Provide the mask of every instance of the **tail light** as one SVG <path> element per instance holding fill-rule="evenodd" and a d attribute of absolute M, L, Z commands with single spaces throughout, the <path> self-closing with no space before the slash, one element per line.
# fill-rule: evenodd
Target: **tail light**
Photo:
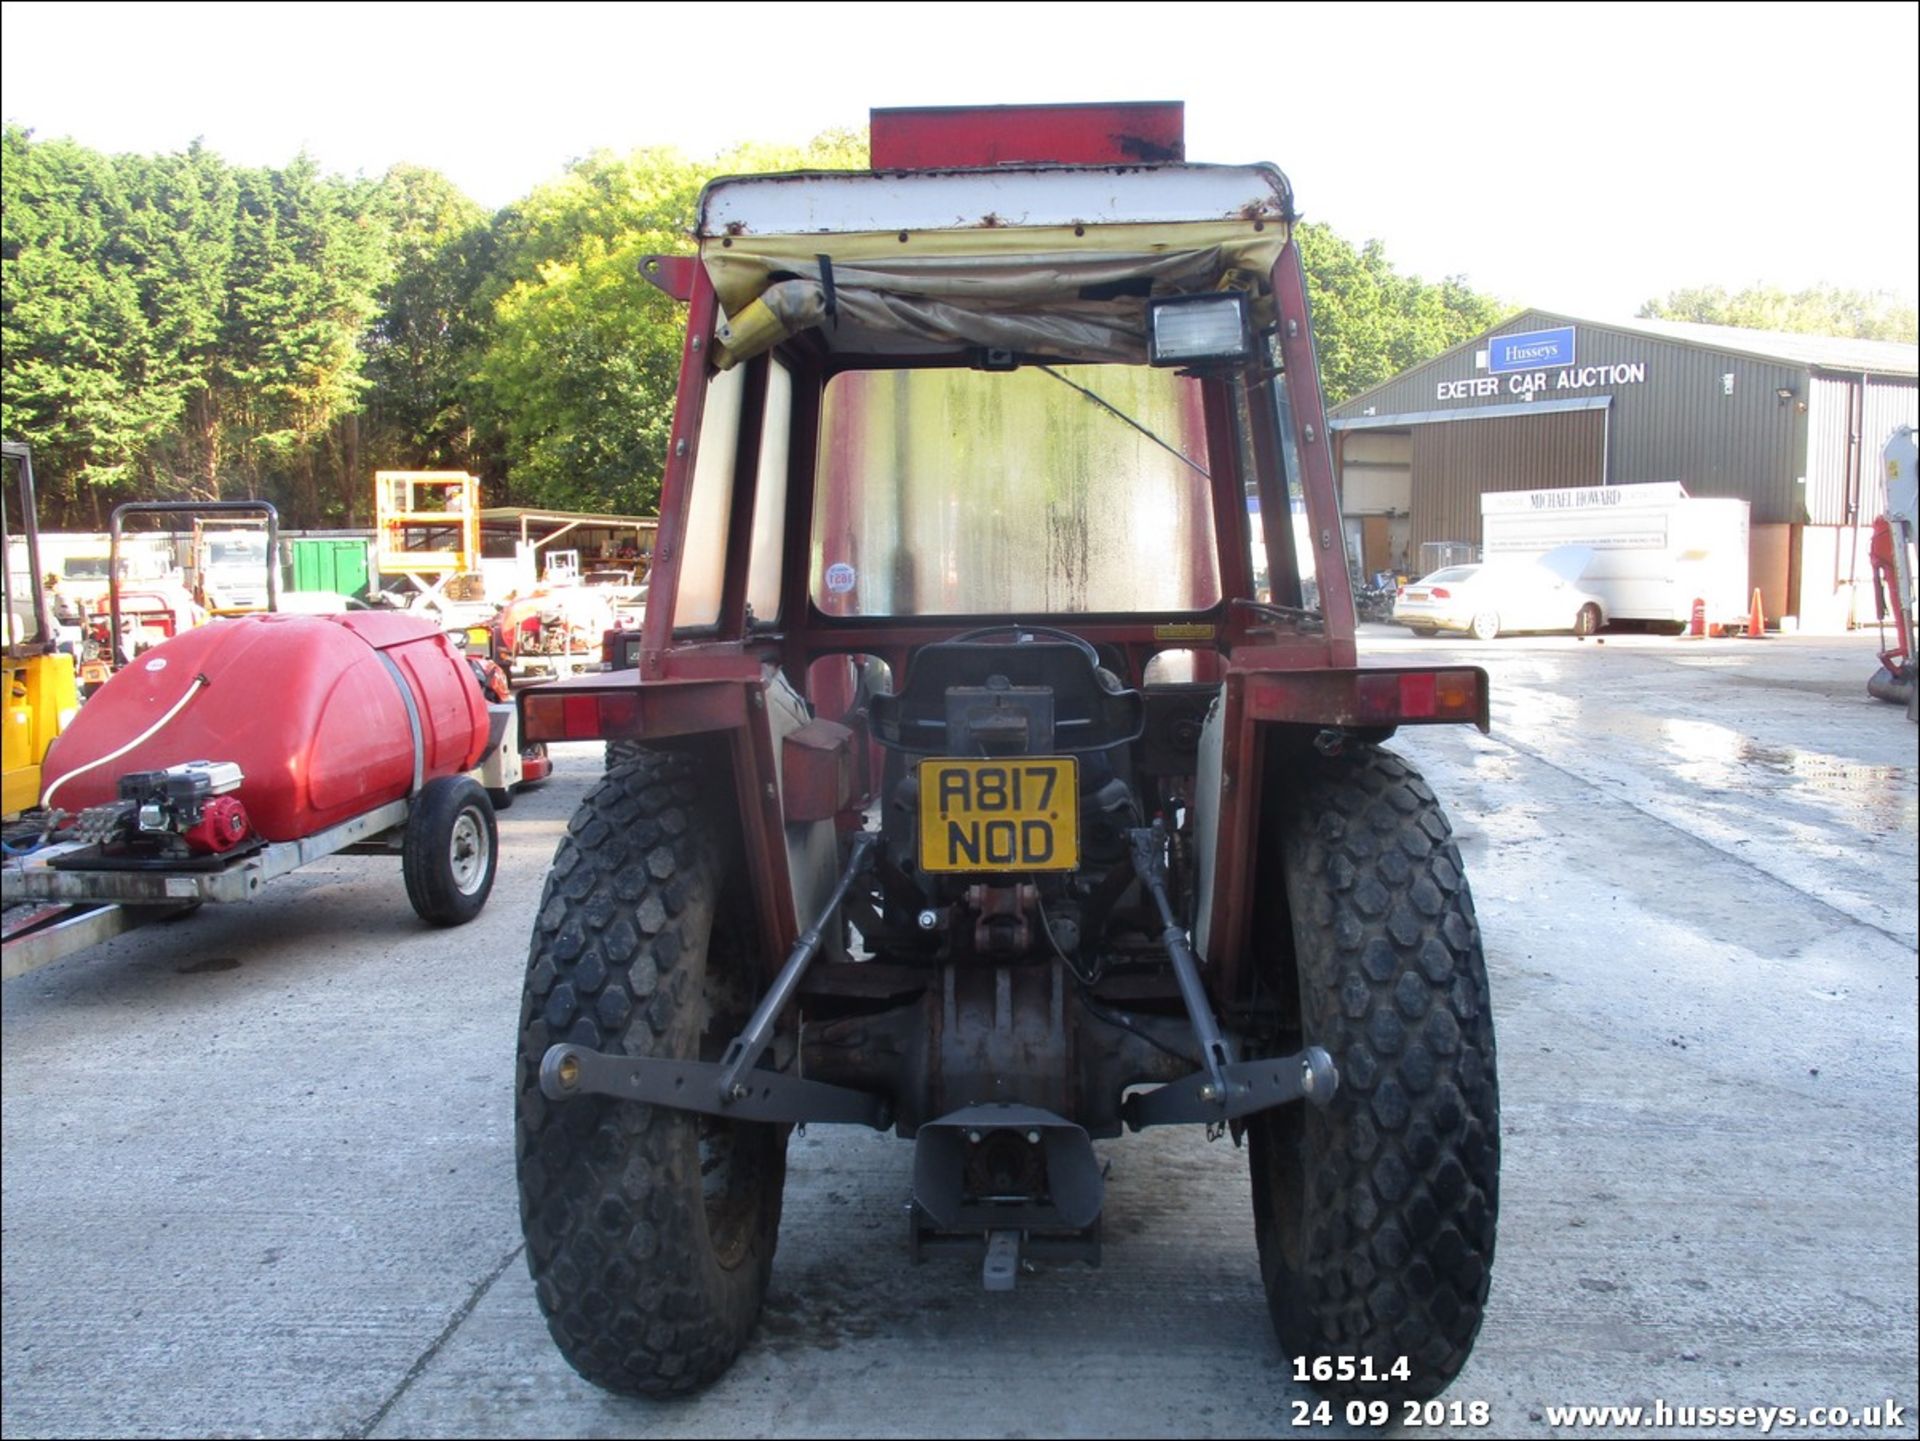
<path fill-rule="evenodd" d="M 1431 590 L 1430 594 L 1432 598 L 1442 600 L 1451 599 L 1451 592 L 1447 589 L 1443 587 L 1436 587 Z"/>
<path fill-rule="evenodd" d="M 1396 599 L 1402 599 L 1406 596 L 1406 585 L 1400 585 L 1396 587 Z"/>
<path fill-rule="evenodd" d="M 1294 673 L 1252 675 L 1245 684 L 1248 716 L 1257 721 L 1326 726 L 1367 726 L 1467 722 L 1486 732 L 1490 722 L 1485 671 L 1476 667 L 1306 671 Z"/>

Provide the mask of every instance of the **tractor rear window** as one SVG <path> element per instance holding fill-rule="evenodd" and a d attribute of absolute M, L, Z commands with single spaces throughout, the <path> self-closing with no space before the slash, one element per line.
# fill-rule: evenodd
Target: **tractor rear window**
<path fill-rule="evenodd" d="M 1026 366 L 1017 371 L 899 370 L 842 372 L 829 380 L 824 397 L 812 533 L 810 590 L 814 603 L 828 616 L 986 615 L 1193 611 L 1214 606 L 1220 593 L 1200 387 L 1170 371 L 1118 366 Z"/>

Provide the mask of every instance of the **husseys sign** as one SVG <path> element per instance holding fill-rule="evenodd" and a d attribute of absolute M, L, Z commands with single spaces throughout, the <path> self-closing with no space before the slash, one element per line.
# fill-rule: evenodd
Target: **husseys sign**
<path fill-rule="evenodd" d="M 1648 367 L 1644 361 L 1580 366 L 1577 362 L 1577 338 L 1574 326 L 1491 337 L 1486 350 L 1476 355 L 1476 367 L 1490 373 L 1462 380 L 1440 380 L 1436 386 L 1436 400 L 1447 401 L 1494 398 L 1503 395 L 1531 400 L 1539 392 L 1564 392 L 1645 383 Z"/>

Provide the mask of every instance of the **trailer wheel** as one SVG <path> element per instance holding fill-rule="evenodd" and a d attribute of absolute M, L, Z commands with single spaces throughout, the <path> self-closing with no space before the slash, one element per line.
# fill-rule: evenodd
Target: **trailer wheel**
<path fill-rule="evenodd" d="M 1602 617 L 1599 607 L 1591 602 L 1582 606 L 1575 619 L 1573 631 L 1577 637 L 1592 637 L 1602 628 Z"/>
<path fill-rule="evenodd" d="M 1500 617 L 1497 612 L 1489 610 L 1476 613 L 1471 620 L 1471 632 L 1475 638 L 1485 642 L 1497 638 L 1500 632 Z"/>
<path fill-rule="evenodd" d="M 1284 902 L 1294 955 L 1265 971 L 1283 996 L 1297 996 L 1302 1042 L 1327 1047 L 1339 1070 L 1339 1089 L 1327 1109 L 1289 1105 L 1260 1113 L 1250 1125 L 1252 1188 L 1263 1280 L 1279 1342 L 1292 1357 L 1368 1357 L 1378 1377 L 1406 1356 L 1412 1375 L 1377 1386 L 1335 1378 L 1322 1385 L 1333 1394 L 1426 1399 L 1444 1389 L 1464 1365 L 1482 1320 L 1495 1244 L 1499 1161 L 1495 1043 L 1480 935 L 1452 831 L 1430 788 L 1400 757 L 1372 746 L 1350 746 L 1344 756 L 1302 760 L 1297 794 L 1266 828 L 1284 863 Z"/>
<path fill-rule="evenodd" d="M 739 1122 L 593 1095 L 550 1103 L 538 1088 L 539 1065 L 548 1047 L 561 1041 L 627 1055 L 715 1059 L 749 1015 L 754 998 L 746 906 L 727 887 L 738 876 L 728 811 L 685 756 L 644 752 L 608 774 L 585 797 L 557 851 L 534 930 L 522 1005 L 516 1077 L 516 1155 L 522 1225 L 537 1296 L 555 1343 L 581 1376 L 616 1393 L 658 1397 L 694 1391 L 721 1376 L 744 1345 L 760 1313 L 771 1271 L 780 1219 L 788 1127 Z"/>
<path fill-rule="evenodd" d="M 427 782 L 411 809 L 402 844 L 403 875 L 409 900 L 422 920 L 437 926 L 462 925 L 477 916 L 486 903 L 497 871 L 498 839 L 493 803 L 485 789 L 470 776 L 443 776 Z"/>

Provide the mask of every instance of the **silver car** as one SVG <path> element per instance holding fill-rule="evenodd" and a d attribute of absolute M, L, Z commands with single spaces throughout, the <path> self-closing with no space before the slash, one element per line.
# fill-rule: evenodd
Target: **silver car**
<path fill-rule="evenodd" d="M 1592 548 L 1567 546 L 1533 558 L 1498 557 L 1478 564 L 1447 567 L 1399 589 L 1392 614 L 1393 621 L 1408 627 L 1417 635 L 1429 636 L 1441 630 L 1467 632 L 1484 641 L 1512 632 L 1569 632 L 1581 636 L 1594 635 L 1607 621 L 1602 598 L 1582 586 L 1579 580 L 1593 556 Z"/>

